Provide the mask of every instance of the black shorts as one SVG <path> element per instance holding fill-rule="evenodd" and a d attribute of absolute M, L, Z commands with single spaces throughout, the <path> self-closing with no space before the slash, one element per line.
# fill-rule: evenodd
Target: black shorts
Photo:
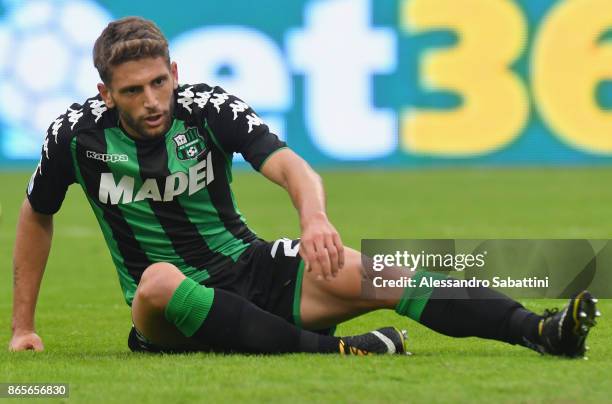
<path fill-rule="evenodd" d="M 258 240 L 252 243 L 232 266 L 214 274 L 208 279 L 201 282 L 203 286 L 221 289 L 238 295 L 253 303 L 264 310 L 281 317 L 287 321 L 301 327 L 300 310 L 302 276 L 304 264 L 298 253 L 299 249 L 299 240 L 280 239 L 272 242 Z"/>
<path fill-rule="evenodd" d="M 271 242 L 257 240 L 251 244 L 233 265 L 218 272 L 200 283 L 207 287 L 221 289 L 238 295 L 253 303 L 262 309 L 276 315 L 297 326 L 302 328 L 300 314 L 301 292 L 304 264 L 298 253 L 299 249 L 299 240 L 281 239 Z M 132 328 L 128 343 L 132 351 L 160 352 L 174 352 L 161 349 L 148 342 L 138 331 Z M 326 335 L 333 335 L 335 327 L 327 329 L 314 331 Z"/>

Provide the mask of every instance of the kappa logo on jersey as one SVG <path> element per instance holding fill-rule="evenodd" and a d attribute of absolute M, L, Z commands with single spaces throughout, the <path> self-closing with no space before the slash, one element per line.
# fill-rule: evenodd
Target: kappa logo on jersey
<path fill-rule="evenodd" d="M 68 111 L 68 119 L 71 124 L 71 130 L 73 130 L 75 126 L 83 115 L 83 108 L 73 110 L 72 108 L 68 108 L 67 113 Z"/>
<path fill-rule="evenodd" d="M 194 93 L 192 90 L 194 86 L 189 86 L 182 91 L 178 93 L 179 97 L 177 102 L 180 104 L 187 110 L 191 113 L 192 111 L 191 104 L 196 103 L 199 108 L 203 108 L 208 102 L 214 90 L 214 89 L 204 92 L 198 92 Z"/>
<path fill-rule="evenodd" d="M 101 173 L 99 192 L 99 200 L 104 204 L 116 205 L 142 201 L 148 199 L 155 201 L 160 201 L 167 202 L 171 201 L 176 197 L 186 192 L 191 195 L 203 189 L 214 180 L 214 176 L 212 160 L 212 152 L 209 152 L 207 158 L 190 167 L 187 173 L 183 172 L 176 172 L 166 177 L 162 188 L 159 187 L 157 178 L 148 178 L 143 180 L 141 187 L 137 191 L 135 188 L 135 178 L 130 176 L 123 175 L 117 184 L 113 173 Z"/>
<path fill-rule="evenodd" d="M 102 116 L 105 111 L 107 111 L 107 108 L 103 100 L 95 100 L 95 99 L 89 101 L 91 112 L 96 118 L 95 119 L 96 124 L 98 121 Z"/>
<path fill-rule="evenodd" d="M 177 156 L 181 160 L 187 160 L 194 159 L 201 155 L 205 150 L 205 143 L 203 139 L 199 134 L 197 128 L 191 127 L 184 132 L 179 133 L 172 138 L 175 143 Z"/>
<path fill-rule="evenodd" d="M 233 120 L 235 120 L 241 115 L 246 118 L 248 126 L 248 133 L 252 132 L 254 126 L 260 126 L 265 122 L 251 110 L 248 114 L 250 108 L 247 104 L 240 100 L 236 99 L 229 103 L 226 101 L 230 100 L 230 95 L 226 93 L 214 93 L 214 89 L 204 92 L 198 92 L 194 93 L 193 86 L 189 86 L 182 91 L 178 93 L 179 97 L 177 101 L 180 105 L 192 114 L 192 104 L 197 104 L 199 108 L 204 108 L 206 104 L 210 102 L 214 107 L 217 113 L 221 113 L 222 106 L 229 105 L 233 113 Z"/>
<path fill-rule="evenodd" d="M 92 151 L 87 151 L 86 154 L 87 158 L 89 158 L 106 162 L 114 163 L 119 162 L 125 162 L 129 161 L 128 155 L 122 154 L 107 154 L 99 153 Z"/>
<path fill-rule="evenodd" d="M 59 129 L 60 129 L 63 123 L 63 116 L 58 118 L 53 121 L 51 131 L 52 129 L 52 134 L 54 137 L 55 142 L 57 145 L 58 141 L 57 138 L 59 133 Z"/>

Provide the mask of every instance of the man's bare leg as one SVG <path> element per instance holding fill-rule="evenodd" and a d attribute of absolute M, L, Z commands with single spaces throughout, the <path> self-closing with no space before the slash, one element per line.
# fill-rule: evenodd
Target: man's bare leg
<path fill-rule="evenodd" d="M 309 329 L 322 329 L 330 327 L 373 310 L 382 309 L 393 309 L 397 305 L 398 299 L 371 299 L 365 298 L 361 290 L 363 274 L 361 254 L 355 250 L 345 247 L 345 264 L 335 277 L 325 280 L 319 277 L 314 272 L 304 271 L 302 283 L 301 308 L 300 313 L 303 326 Z"/>

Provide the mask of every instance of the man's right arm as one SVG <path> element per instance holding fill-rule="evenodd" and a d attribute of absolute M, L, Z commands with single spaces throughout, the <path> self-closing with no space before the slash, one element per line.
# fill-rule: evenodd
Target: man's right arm
<path fill-rule="evenodd" d="M 21 207 L 17 229 L 14 253 L 14 264 L 12 336 L 8 349 L 16 351 L 30 349 L 43 350 L 42 341 L 35 331 L 34 315 L 41 282 L 50 250 L 53 230 L 53 215 L 60 209 L 69 185 L 75 182 L 75 172 L 71 150 L 71 144 L 77 129 L 72 129 L 77 122 L 70 124 L 65 113 L 51 123 L 42 146 L 40 161 L 31 178 L 27 188 L 27 197 Z M 72 108 L 81 109 L 81 105 L 73 104 Z"/>
<path fill-rule="evenodd" d="M 21 207 L 17 229 L 14 253 L 13 276 L 13 301 L 12 338 L 9 344 L 9 350 L 14 351 L 31 350 L 42 351 L 44 347 L 41 338 L 36 334 L 34 320 L 36 304 L 42 278 L 50 250 L 53 230 L 53 216 L 34 212 L 27 197 Z"/>

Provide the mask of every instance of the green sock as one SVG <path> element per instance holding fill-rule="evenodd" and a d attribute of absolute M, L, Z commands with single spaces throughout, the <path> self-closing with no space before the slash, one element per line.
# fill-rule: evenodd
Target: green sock
<path fill-rule="evenodd" d="M 199 329 L 208 315 L 214 299 L 214 289 L 203 286 L 189 278 L 185 278 L 177 288 L 165 309 L 165 318 L 176 326 L 185 336 L 190 337 Z"/>
<path fill-rule="evenodd" d="M 399 314 L 410 318 L 418 322 L 419 322 L 423 311 L 429 300 L 433 292 L 434 288 L 427 286 L 419 286 L 422 278 L 439 279 L 446 279 L 447 275 L 446 274 L 423 271 L 419 271 L 413 276 L 416 286 L 414 287 L 406 287 L 400 300 L 396 306 L 395 311 Z"/>

